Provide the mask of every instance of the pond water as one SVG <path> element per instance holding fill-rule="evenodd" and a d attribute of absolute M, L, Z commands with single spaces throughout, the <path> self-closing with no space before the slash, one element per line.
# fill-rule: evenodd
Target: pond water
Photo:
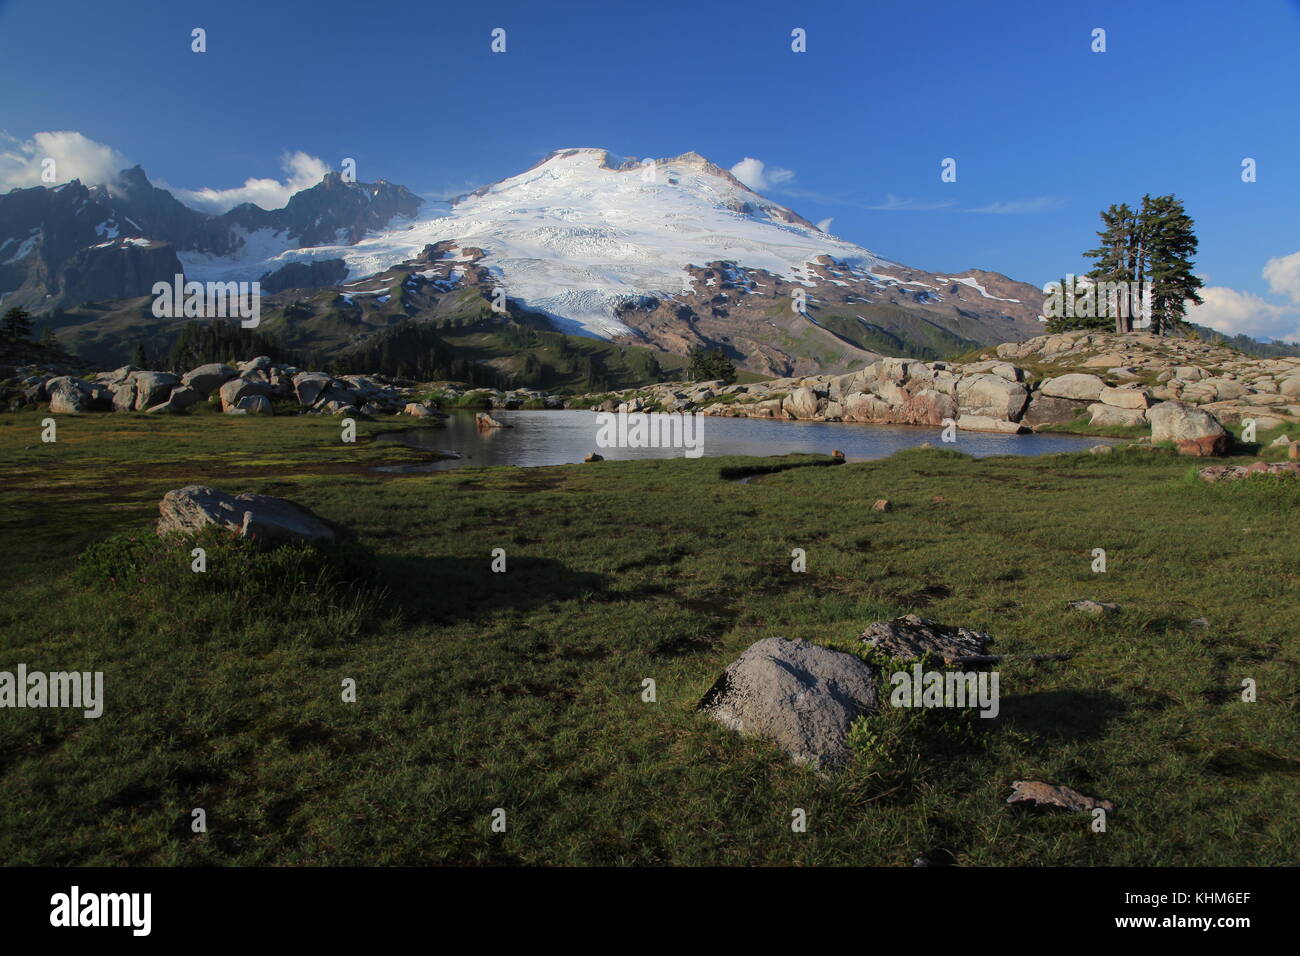
<path fill-rule="evenodd" d="M 897 451 L 928 442 L 978 457 L 993 455 L 1035 455 L 1082 450 L 1107 441 L 1098 438 L 1043 434 L 1005 435 L 958 431 L 955 444 L 940 445 L 940 427 L 782 421 L 698 416 L 696 421 L 705 457 L 734 455 L 761 457 L 794 453 L 830 454 L 835 448 L 843 451 L 848 461 L 885 458 Z M 394 472 L 439 471 L 460 467 L 506 465 L 530 467 L 581 462 L 585 455 L 595 451 L 608 460 L 684 457 L 681 448 L 598 448 L 599 417 L 591 411 L 493 411 L 491 415 L 511 428 L 477 431 L 473 412 L 452 411 L 444 428 L 419 427 L 377 435 L 376 443 L 399 442 L 413 448 L 461 457 L 419 464 L 384 466 L 378 470 Z"/>

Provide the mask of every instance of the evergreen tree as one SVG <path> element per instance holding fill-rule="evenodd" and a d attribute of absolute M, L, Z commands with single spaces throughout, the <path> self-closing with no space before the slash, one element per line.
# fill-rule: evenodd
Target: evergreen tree
<path fill-rule="evenodd" d="M 134 352 L 131 364 L 140 369 L 149 369 L 149 362 L 147 353 L 143 343 L 137 343 Z"/>
<path fill-rule="evenodd" d="M 1187 303 L 1202 304 L 1199 290 L 1204 284 L 1192 271 L 1194 257 L 1198 248 L 1193 221 L 1186 213 L 1182 203 L 1171 194 L 1144 201 L 1145 247 L 1152 290 L 1152 306 L 1151 327 L 1154 333 L 1166 335 L 1176 332 L 1186 313 Z"/>
<path fill-rule="evenodd" d="M 40 345 L 43 350 L 50 352 L 61 352 L 61 346 L 57 337 L 52 327 L 47 325 L 43 330 L 40 341 Z"/>
<path fill-rule="evenodd" d="M 1081 286 L 1076 281 L 1073 287 L 1066 277 L 1058 280 L 1063 305 L 1067 296 L 1073 296 L 1074 308 L 1067 310 L 1062 307 L 1061 314 L 1047 318 L 1046 331 L 1050 334 L 1080 330 L 1094 330 L 1103 331 L 1112 327 L 1112 320 L 1108 318 L 1099 302 L 1094 305 L 1092 309 L 1080 309 L 1083 304 L 1080 288 L 1087 289 L 1087 285 Z M 1092 311 L 1091 315 L 1080 314 L 1081 311 Z M 1072 310 L 1073 315 L 1065 314 Z"/>
<path fill-rule="evenodd" d="M 0 332 L 4 337 L 15 341 L 25 339 L 30 335 L 32 327 L 29 313 L 17 306 L 8 310 L 0 321 Z"/>
<path fill-rule="evenodd" d="M 1094 259 L 1094 267 L 1086 274 L 1099 282 L 1132 282 L 1134 278 L 1141 246 L 1140 223 L 1127 203 L 1111 206 L 1100 214 L 1105 228 L 1097 233 L 1100 240 L 1098 248 L 1086 252 L 1085 256 Z M 1131 313 L 1126 317 L 1120 309 L 1114 308 L 1106 296 L 1098 304 L 1098 315 L 1103 317 L 1109 315 L 1114 319 L 1114 330 L 1120 333 L 1131 332 L 1133 328 L 1133 317 Z M 1101 323 L 1092 327 L 1104 328 L 1108 323 Z"/>
<path fill-rule="evenodd" d="M 1116 332 L 1132 332 L 1138 296 L 1144 282 L 1151 282 L 1150 330 L 1158 334 L 1173 334 L 1185 314 L 1188 300 L 1200 305 L 1199 289 L 1203 283 L 1191 272 L 1198 244 L 1194 232 L 1194 223 L 1184 210 L 1183 204 L 1172 195 L 1153 197 L 1148 194 L 1143 196 L 1140 208 L 1136 213 L 1125 204 L 1113 205 L 1101 213 L 1104 228 L 1097 233 L 1100 240 L 1098 247 L 1085 253 L 1095 264 L 1087 275 L 1100 283 L 1131 283 L 1127 317 L 1117 301 L 1104 294 L 1099 298 L 1097 315 L 1111 315 Z"/>
<path fill-rule="evenodd" d="M 737 372 L 734 365 L 722 351 L 706 349 L 702 347 L 693 347 L 688 354 L 688 374 L 692 381 L 722 380 L 729 384 L 735 381 Z"/>

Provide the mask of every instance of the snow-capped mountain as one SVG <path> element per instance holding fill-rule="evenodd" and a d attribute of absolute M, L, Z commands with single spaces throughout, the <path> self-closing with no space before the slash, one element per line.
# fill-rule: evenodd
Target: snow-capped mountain
<path fill-rule="evenodd" d="M 447 240 L 484 251 L 483 265 L 497 275 L 509 299 L 554 318 L 560 326 L 607 338 L 634 334 L 620 317 L 629 305 L 645 298 L 690 295 L 695 279 L 689 269 L 720 261 L 806 285 L 815 281 L 814 261 L 824 256 L 841 264 L 852 277 L 881 287 L 908 286 L 918 293 L 927 287 L 922 281 L 903 282 L 896 274 L 901 267 L 855 244 L 830 236 L 792 211 L 753 192 L 725 170 L 692 152 L 666 160 L 621 159 L 600 148 L 559 149 L 529 170 L 463 197 L 446 213 L 366 237 L 355 244 L 286 250 L 262 263 L 265 272 L 298 261 L 342 258 L 350 278 L 367 276 L 415 256 L 427 245 Z M 188 271 L 200 278 L 232 278 L 252 264 L 182 256 Z M 969 277 L 960 280 L 979 294 L 980 284 Z"/>
<path fill-rule="evenodd" d="M 143 296 L 153 282 L 179 271 L 196 280 L 262 280 L 264 292 L 294 297 L 305 291 L 333 289 L 337 296 L 316 297 L 315 316 L 354 328 L 352 342 L 393 321 L 438 321 L 470 285 L 483 300 L 502 290 L 513 308 L 543 318 L 558 330 L 681 354 L 697 344 L 724 349 L 744 368 L 784 375 L 852 367 L 883 353 L 928 357 L 1038 334 L 1039 290 L 991 272 L 933 275 L 904 266 L 821 230 L 791 210 L 758 194 L 695 152 L 660 160 L 623 159 L 600 148 L 559 149 L 528 170 L 432 209 L 399 185 L 347 183 L 335 173 L 273 212 L 246 204 L 218 217 L 193 211 L 131 169 L 114 190 L 74 184 L 14 191 L 0 198 L 0 291 L 17 303 L 44 310 L 89 299 Z M 314 335 L 300 304 L 292 333 L 299 345 L 332 348 L 343 343 Z M 371 284 L 399 290 L 366 298 Z"/>

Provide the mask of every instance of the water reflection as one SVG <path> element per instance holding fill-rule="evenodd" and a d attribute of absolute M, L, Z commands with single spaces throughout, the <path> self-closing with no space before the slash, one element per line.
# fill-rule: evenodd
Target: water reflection
<path fill-rule="evenodd" d="M 929 427 L 781 421 L 702 417 L 703 455 L 707 456 L 741 455 L 759 457 L 796 453 L 828 454 L 835 449 L 842 450 L 849 461 L 877 459 L 928 442 L 978 457 L 1008 454 L 1029 456 L 1087 449 L 1105 439 L 1045 434 L 1010 435 L 958 432 L 956 444 L 940 445 L 940 427 Z M 588 411 L 492 411 L 493 416 L 510 428 L 477 430 L 472 412 L 451 412 L 444 428 L 419 427 L 377 436 L 376 442 L 395 442 L 441 454 L 457 454 L 459 458 L 422 464 L 383 466 L 382 471 L 439 471 L 468 466 L 514 465 L 528 467 L 581 462 L 588 453 L 597 452 L 608 460 L 684 457 L 682 449 L 658 448 L 630 449 L 597 447 L 598 415 Z"/>

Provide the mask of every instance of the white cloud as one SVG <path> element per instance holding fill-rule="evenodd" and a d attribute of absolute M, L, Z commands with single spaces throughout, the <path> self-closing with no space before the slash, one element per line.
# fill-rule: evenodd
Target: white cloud
<path fill-rule="evenodd" d="M 928 202 L 899 197 L 891 193 L 886 195 L 886 199 L 884 203 L 872 205 L 866 205 L 862 208 L 874 211 L 931 211 L 948 208 L 955 203 L 951 200 L 947 200 Z"/>
<path fill-rule="evenodd" d="M 330 169 L 326 161 L 300 151 L 281 156 L 281 161 L 286 177 L 283 181 L 269 178 L 248 178 L 241 187 L 221 190 L 210 188 L 191 190 L 168 187 L 179 200 L 192 207 L 209 213 L 221 213 L 248 201 L 267 210 L 279 209 L 285 206 L 292 194 L 318 184 Z"/>
<path fill-rule="evenodd" d="M 729 170 L 745 186 L 756 192 L 762 192 L 793 179 L 795 174 L 792 170 L 776 167 L 767 167 L 763 161 L 747 156 Z"/>
<path fill-rule="evenodd" d="M 30 140 L 22 141 L 0 132 L 0 190 L 62 183 L 77 179 L 87 185 L 109 184 L 115 181 L 118 173 L 132 164 L 123 155 L 106 145 L 94 141 L 75 131 L 37 132 Z M 54 182 L 42 181 L 43 163 L 48 158 L 54 160 Z"/>
<path fill-rule="evenodd" d="M 1278 295 L 1285 295 L 1294 303 L 1300 303 L 1300 251 L 1286 256 L 1270 259 L 1264 267 L 1262 274 L 1269 283 L 1271 291 Z"/>
<path fill-rule="evenodd" d="M 984 206 L 967 210 L 967 212 L 989 214 L 1029 214 L 1047 211 L 1057 208 L 1062 204 L 1060 199 L 1045 196 L 1029 199 L 994 202 Z"/>
<path fill-rule="evenodd" d="M 1228 334 L 1246 334 L 1256 338 L 1268 338 L 1300 342 L 1300 252 L 1292 254 L 1271 259 L 1265 264 L 1262 273 L 1274 295 L 1285 297 L 1290 303 L 1278 305 L 1253 294 L 1225 287 L 1207 286 L 1199 290 L 1204 304 L 1190 308 L 1187 315 L 1188 320 Z"/>

